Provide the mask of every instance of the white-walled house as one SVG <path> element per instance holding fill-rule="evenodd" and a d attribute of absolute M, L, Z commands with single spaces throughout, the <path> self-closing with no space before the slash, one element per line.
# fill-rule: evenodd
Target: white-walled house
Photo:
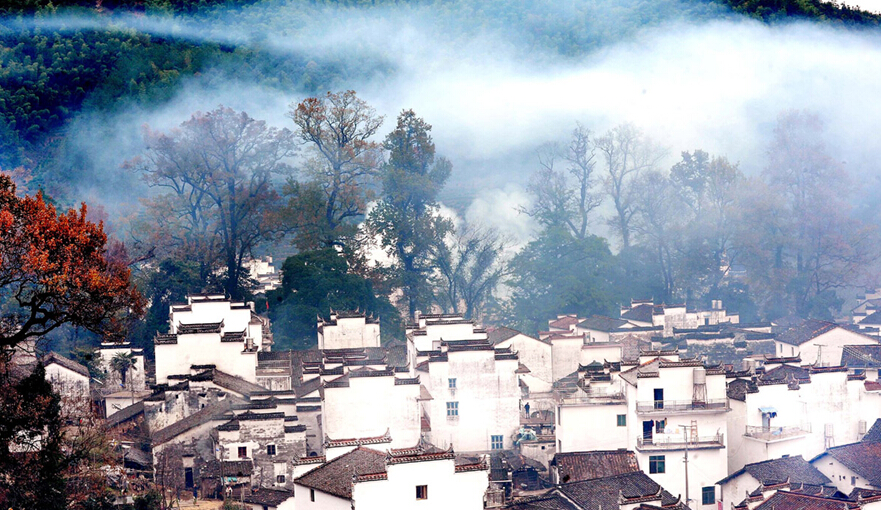
<path fill-rule="evenodd" d="M 407 508 L 479 510 L 484 508 L 484 497 L 488 487 L 488 466 L 484 463 L 457 465 L 452 450 L 424 449 L 419 447 L 383 452 L 360 446 L 355 449 L 301 475 L 295 480 L 294 495 L 297 510 L 307 510 L 311 508 L 318 510 L 383 510 L 391 508 Z"/>
<path fill-rule="evenodd" d="M 459 452 L 476 452 L 512 448 L 514 434 L 520 426 L 520 390 L 516 371 L 519 364 L 517 354 L 505 349 L 496 349 L 488 342 L 444 342 L 440 351 L 433 351 L 417 367 L 417 372 L 432 399 L 424 401 L 430 424 L 430 432 L 426 435 L 430 442 L 443 448 L 452 447 Z"/>
<path fill-rule="evenodd" d="M 797 365 L 798 360 L 785 360 L 766 360 L 764 370 L 755 375 L 738 376 L 728 382 L 728 394 L 732 411 L 729 422 L 729 470 L 733 471 L 745 465 L 789 455 L 804 455 L 809 458 L 820 453 L 828 446 L 858 441 L 866 431 L 866 426 L 881 414 L 881 395 L 866 388 L 868 382 L 861 377 L 850 375 L 845 367 L 813 367 Z"/>
<path fill-rule="evenodd" d="M 761 487 L 767 487 L 784 482 L 822 486 L 831 484 L 831 480 L 812 465 L 800 455 L 796 455 L 766 460 L 745 465 L 717 482 L 721 496 L 722 508 L 730 508 L 738 504 L 757 489 Z"/>
<path fill-rule="evenodd" d="M 620 365 L 607 364 L 594 370 L 584 367 L 574 374 L 576 379 L 574 385 L 558 384 L 556 391 L 556 422 L 555 431 L 557 443 L 556 453 L 581 452 L 599 450 L 614 450 L 628 447 L 629 441 L 629 425 L 628 408 L 623 388 L 624 382 L 616 375 Z"/>
<path fill-rule="evenodd" d="M 693 509 L 708 510 L 715 507 L 716 496 L 703 498 L 704 493 L 715 494 L 716 482 L 727 475 L 727 416 L 730 409 L 726 393 L 724 369 L 706 369 L 699 360 L 680 360 L 677 354 L 662 352 L 642 353 L 640 364 L 628 369 L 622 364 L 622 372 L 618 375 L 626 382 L 624 386 L 628 410 L 628 449 L 635 451 L 641 468 L 654 480 L 672 493 L 682 495 L 684 501 Z M 690 489 L 687 499 L 683 463 L 687 454 Z"/>
<path fill-rule="evenodd" d="M 777 335 L 775 342 L 778 357 L 800 357 L 803 363 L 808 365 L 831 366 L 837 366 L 840 362 L 844 345 L 878 345 L 878 339 L 853 331 L 834 323 L 809 319 Z"/>
<path fill-rule="evenodd" d="M 390 447 L 400 448 L 418 443 L 420 439 L 422 411 L 418 399 L 420 395 L 420 378 L 397 377 L 393 369 L 378 370 L 367 367 L 361 367 L 323 383 L 323 409 L 322 418 L 325 436 L 333 439 L 360 438 L 379 436 L 386 432 L 390 433 L 392 440 Z"/>
<path fill-rule="evenodd" d="M 877 421 L 870 432 L 860 441 L 854 443 L 831 447 L 811 460 L 811 464 L 831 480 L 834 485 L 842 492 L 848 493 L 857 488 L 881 490 L 881 422 Z"/>
<path fill-rule="evenodd" d="M 189 295 L 187 305 L 171 305 L 169 334 L 158 334 L 154 341 L 156 364 L 156 382 L 160 384 L 168 382 L 169 376 L 188 374 L 191 366 L 212 365 L 224 372 L 251 382 L 257 382 L 257 351 L 271 348 L 271 337 L 263 320 L 253 312 L 252 304 L 231 301 L 220 295 Z"/>
<path fill-rule="evenodd" d="M 632 300 L 630 306 L 621 306 L 621 319 L 626 320 L 635 326 L 641 327 L 656 326 L 662 326 L 664 336 L 672 336 L 674 328 L 685 329 L 693 329 L 699 326 L 714 325 L 722 323 L 739 323 L 739 314 L 729 314 L 722 306 L 722 301 L 714 300 L 710 309 L 688 309 L 685 304 L 669 305 L 663 304 L 655 306 L 651 300 Z"/>
<path fill-rule="evenodd" d="M 91 411 L 90 376 L 87 368 L 81 364 L 53 352 L 51 352 L 42 358 L 42 362 L 45 368 L 45 376 L 54 389 L 61 397 L 62 410 L 66 418 L 74 418 L 78 416 L 87 416 Z"/>
<path fill-rule="evenodd" d="M 584 320 L 576 325 L 574 332 L 585 336 L 585 342 L 610 342 L 610 333 L 625 329 L 629 329 L 637 326 L 636 325 L 624 319 L 617 319 L 609 317 L 594 315 Z"/>
<path fill-rule="evenodd" d="M 415 323 L 407 325 L 406 330 L 407 338 L 413 342 L 414 349 L 419 352 L 426 352 L 438 349 L 442 341 L 465 341 L 478 340 L 487 341 L 488 337 L 486 329 L 478 327 L 470 320 L 465 319 L 459 314 L 417 314 Z"/>
<path fill-rule="evenodd" d="M 380 329 L 379 320 L 359 312 L 343 312 L 331 311 L 329 320 L 320 319 L 318 323 L 318 346 L 319 350 L 332 349 L 342 349 L 376 347 L 380 347 Z"/>
<path fill-rule="evenodd" d="M 553 382 L 552 369 L 552 347 L 548 341 L 526 335 L 516 330 L 505 327 L 499 327 L 488 330 L 488 340 L 497 348 L 508 348 L 518 353 L 520 363 L 527 367 L 531 376 L 549 384 Z"/>

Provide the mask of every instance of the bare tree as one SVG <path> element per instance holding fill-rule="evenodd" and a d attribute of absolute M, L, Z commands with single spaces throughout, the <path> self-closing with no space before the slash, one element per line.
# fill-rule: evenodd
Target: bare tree
<path fill-rule="evenodd" d="M 292 132 L 285 129 L 279 130 L 240 112 L 222 106 L 208 113 L 197 112 L 177 130 L 170 133 L 147 132 L 148 152 L 133 163 L 143 171 L 150 185 L 170 191 L 152 203 L 151 209 L 189 234 L 182 237 L 188 241 L 182 248 L 188 257 L 192 252 L 204 256 L 202 251 L 190 252 L 189 248 L 214 250 L 203 263 L 210 267 L 214 260 L 220 260 L 225 271 L 224 290 L 236 300 L 242 296 L 241 280 L 246 276 L 241 265 L 256 245 L 279 231 L 278 222 L 273 218 L 277 197 L 272 181 L 272 175 L 289 172 L 287 161 L 294 151 Z"/>
<path fill-rule="evenodd" d="M 534 200 L 532 207 L 520 210 L 537 219 L 544 226 L 564 225 L 577 239 L 584 239 L 588 234 L 590 215 L 602 202 L 602 195 L 596 189 L 597 182 L 595 175 L 596 160 L 594 142 L 591 131 L 578 122 L 565 149 L 554 143 L 543 144 L 537 151 L 540 169 L 531 177 L 528 189 Z M 566 162 L 567 166 L 565 172 L 555 169 L 559 160 Z"/>
<path fill-rule="evenodd" d="M 298 231 L 298 245 L 305 250 L 345 244 L 345 238 L 354 235 L 357 226 L 351 221 L 364 216 L 367 202 L 374 196 L 370 186 L 382 162 L 382 146 L 371 139 L 383 123 L 384 117 L 377 115 L 375 110 L 350 90 L 337 93 L 328 92 L 325 96 L 308 98 L 298 104 L 292 104 L 288 115 L 297 127 L 297 137 L 309 146 L 309 154 L 302 172 L 304 178 L 302 182 L 290 180 L 285 192 L 291 198 L 289 209 L 293 215 L 292 224 Z"/>
<path fill-rule="evenodd" d="M 631 245 L 632 221 L 637 208 L 636 183 L 641 173 L 655 168 L 665 153 L 634 126 L 628 123 L 615 127 L 605 135 L 595 140 L 595 146 L 602 158 L 607 172 L 604 183 L 607 195 L 612 199 L 615 210 L 615 216 L 609 219 L 609 225 L 621 238 L 623 247 L 627 249 Z"/>
<path fill-rule="evenodd" d="M 185 487 L 185 480 L 183 463 L 182 459 L 183 449 L 181 445 L 177 443 L 173 443 L 167 445 L 158 452 L 154 452 L 154 456 L 155 480 L 160 489 L 162 500 L 162 506 L 163 510 L 171 508 L 175 501 L 180 501 L 181 493 Z"/>
<path fill-rule="evenodd" d="M 495 229 L 472 226 L 465 226 L 450 237 L 449 241 L 437 247 L 435 261 L 440 276 L 438 297 L 443 310 L 455 313 L 463 313 L 467 319 L 475 318 L 481 312 L 481 308 L 486 299 L 491 296 L 499 282 L 507 273 L 507 268 L 502 259 L 502 255 L 510 243 Z"/>

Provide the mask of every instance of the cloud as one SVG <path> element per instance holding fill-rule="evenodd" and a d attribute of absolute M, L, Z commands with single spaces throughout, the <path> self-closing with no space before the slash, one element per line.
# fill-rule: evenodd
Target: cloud
<path fill-rule="evenodd" d="M 289 21 L 294 4 L 258 3 L 240 16 L 194 30 L 190 24 L 156 18 L 138 21 L 145 30 L 182 34 L 195 39 L 257 44 L 277 54 L 317 60 L 329 59 L 349 65 L 368 62 L 378 70 L 341 80 L 340 88 L 352 88 L 387 117 L 386 129 L 391 129 L 395 114 L 410 107 L 432 124 L 438 152 L 452 159 L 455 171 L 442 200 L 458 211 L 507 226 L 519 240 L 532 228 L 507 205 L 523 202 L 523 187 L 535 165 L 534 148 L 546 140 L 564 140 L 577 120 L 599 133 L 625 121 L 634 122 L 670 151 L 665 165 L 674 163 L 680 151 L 700 148 L 739 162 L 747 173 L 760 172 L 778 112 L 791 108 L 816 110 L 827 122 L 829 150 L 846 162 L 851 172 L 878 174 L 874 164 L 880 146 L 874 134 L 881 131 L 881 103 L 874 101 L 875 85 L 881 81 L 881 40 L 876 30 L 852 30 L 802 23 L 769 26 L 752 20 L 687 21 L 675 16 L 660 16 L 667 21 L 619 37 L 582 57 L 562 56 L 555 47 L 538 45 L 517 31 L 527 27 L 481 29 L 465 22 L 459 30 L 450 15 L 434 15 L 429 8 L 319 9 Z M 169 129 L 195 112 L 225 104 L 278 126 L 293 127 L 284 116 L 288 103 L 304 98 L 307 92 L 260 86 L 207 74 L 186 81 L 174 100 L 154 110 L 135 109 L 110 117 L 84 113 L 78 143 L 97 171 L 118 172 L 121 162 L 139 153 L 139 132 L 145 122 L 155 129 Z M 609 12 L 607 25 L 619 19 L 609 3 L 597 3 Z M 254 25 L 266 28 L 255 35 Z"/>

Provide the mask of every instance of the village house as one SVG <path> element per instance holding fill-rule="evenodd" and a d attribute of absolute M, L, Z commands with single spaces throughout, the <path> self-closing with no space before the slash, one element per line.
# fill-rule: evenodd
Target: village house
<path fill-rule="evenodd" d="M 695 509 L 715 507 L 715 482 L 727 475 L 727 422 L 730 409 L 725 387 L 725 370 L 718 368 L 707 368 L 699 360 L 681 360 L 676 352 L 653 351 L 642 353 L 638 365 L 628 368 L 623 364 L 619 377 L 626 382 L 624 386 L 627 409 L 628 449 L 636 453 L 639 464 L 652 479 L 675 494 L 679 494 L 688 506 Z M 686 494 L 686 477 L 691 492 Z"/>
<path fill-rule="evenodd" d="M 540 495 L 523 498 L 508 504 L 504 508 L 514 510 L 650 510 L 682 510 L 686 508 L 681 499 L 674 496 L 642 471 L 637 471 L 559 485 Z"/>
<path fill-rule="evenodd" d="M 271 349 L 272 342 L 267 323 L 253 312 L 253 303 L 233 302 L 221 295 L 188 295 L 186 305 L 174 305 L 170 306 L 169 334 L 157 334 L 154 343 L 156 362 L 156 382 L 160 384 L 167 383 L 171 376 L 187 374 L 193 365 L 212 365 L 227 373 L 251 382 L 257 382 L 258 351 Z"/>
<path fill-rule="evenodd" d="M 650 327 L 662 326 L 664 336 L 672 336 L 674 328 L 691 329 L 703 325 L 714 325 L 722 323 L 739 323 L 739 314 L 728 314 L 719 300 L 713 300 L 711 309 L 689 309 L 684 305 L 655 305 L 652 300 L 631 300 L 630 306 L 622 306 L 620 318 L 627 321 L 635 326 Z"/>
<path fill-rule="evenodd" d="M 800 455 L 788 456 L 747 464 L 717 482 L 721 496 L 721 503 L 723 508 L 730 508 L 751 497 L 761 496 L 766 487 L 770 488 L 785 482 L 793 484 L 805 484 L 819 486 L 831 486 L 831 480 L 812 465 Z M 752 501 L 756 505 L 765 498 Z"/>
<path fill-rule="evenodd" d="M 496 348 L 486 340 L 440 341 L 438 350 L 422 353 L 416 370 L 427 393 L 420 397 L 425 418 L 424 431 L 426 439 L 442 448 L 453 447 L 460 452 L 475 452 L 512 448 L 513 436 L 520 424 L 520 391 L 517 374 L 519 365 L 517 353 L 508 349 Z"/>
<path fill-rule="evenodd" d="M 521 378 L 532 390 L 540 392 L 549 390 L 553 382 L 552 367 L 552 348 L 549 341 L 529 336 L 511 328 L 503 327 L 497 327 L 488 330 L 488 341 L 498 348 L 507 348 L 518 353 L 520 363 L 529 370 Z"/>
<path fill-rule="evenodd" d="M 850 375 L 846 367 L 820 367 L 802 366 L 798 358 L 769 358 L 754 372 L 731 373 L 727 391 L 732 411 L 729 421 L 729 451 L 728 468 L 733 471 L 744 465 L 789 455 L 803 455 L 811 457 L 825 450 L 829 446 L 857 441 L 868 425 L 881 413 L 881 397 L 863 377 Z"/>
<path fill-rule="evenodd" d="M 808 319 L 793 327 L 778 334 L 775 340 L 776 348 L 776 356 L 781 357 L 799 357 L 804 364 L 823 366 L 837 366 L 841 359 L 844 346 L 849 345 L 878 345 L 878 340 L 831 322 Z"/>
<path fill-rule="evenodd" d="M 297 510 L 313 508 L 324 510 L 377 510 L 391 508 L 464 509 L 483 509 L 485 495 L 488 488 L 488 466 L 484 461 L 468 464 L 457 464 L 453 451 L 421 446 L 404 449 L 392 449 L 386 452 L 359 445 L 354 449 L 312 469 L 296 479 L 293 492 Z"/>
<path fill-rule="evenodd" d="M 855 489 L 864 489 L 881 490 L 881 419 L 878 419 L 860 441 L 839 446 L 832 446 L 812 459 L 810 463 L 831 480 L 834 485 L 842 492 L 849 493 Z"/>
<path fill-rule="evenodd" d="M 625 382 L 617 376 L 620 371 L 620 364 L 613 363 L 597 364 L 581 367 L 569 377 L 559 380 L 555 387 L 556 407 L 556 454 L 597 450 L 610 450 L 627 447 L 629 443 L 628 408 L 623 387 Z"/>
<path fill-rule="evenodd" d="M 329 320 L 320 319 L 318 323 L 318 349 L 322 350 L 329 349 L 346 349 L 357 348 L 380 347 L 380 329 L 379 320 L 359 312 L 345 312 L 331 311 Z"/>

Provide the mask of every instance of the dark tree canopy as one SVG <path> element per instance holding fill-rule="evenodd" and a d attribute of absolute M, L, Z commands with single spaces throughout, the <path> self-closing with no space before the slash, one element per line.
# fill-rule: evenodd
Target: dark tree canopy
<path fill-rule="evenodd" d="M 345 258 L 333 248 L 304 253 L 287 258 L 282 267 L 282 286 L 266 295 L 270 310 L 269 316 L 273 324 L 274 339 L 279 348 L 294 348 L 301 349 L 314 347 L 317 336 L 317 317 L 328 317 L 331 310 L 350 311 L 359 310 L 380 318 L 383 339 L 395 338 L 400 334 L 401 322 L 397 310 L 389 303 L 387 298 L 375 296 L 371 281 L 350 272 Z"/>

